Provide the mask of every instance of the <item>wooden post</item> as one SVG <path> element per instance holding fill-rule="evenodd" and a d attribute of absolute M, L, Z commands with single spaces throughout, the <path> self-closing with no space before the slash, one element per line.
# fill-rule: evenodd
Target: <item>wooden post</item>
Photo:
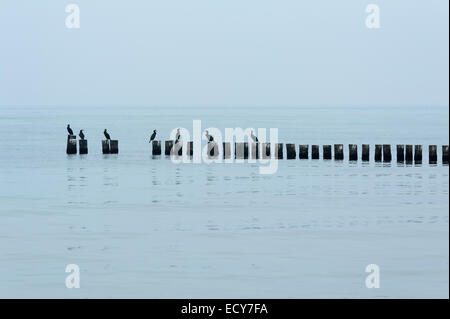
<path fill-rule="evenodd" d="M 117 154 L 119 153 L 118 144 L 118 140 L 110 140 L 110 153 L 113 154 Z"/>
<path fill-rule="evenodd" d="M 207 147 L 207 153 L 209 158 L 217 158 L 219 155 L 219 151 L 217 143 L 214 141 L 210 141 L 212 142 L 208 142 Z"/>
<path fill-rule="evenodd" d="M 169 140 L 171 141 L 165 141 L 165 155 L 170 157 L 171 153 L 173 146 L 173 141 Z"/>
<path fill-rule="evenodd" d="M 261 158 L 264 159 L 269 159 L 271 155 L 270 150 L 270 143 L 262 143 L 261 146 Z"/>
<path fill-rule="evenodd" d="M 279 159 L 283 159 L 283 143 L 277 143 L 275 144 L 277 151 L 277 158 Z"/>
<path fill-rule="evenodd" d="M 415 145 L 414 152 L 414 162 L 417 164 L 421 164 L 422 162 L 422 145 Z"/>
<path fill-rule="evenodd" d="M 447 145 L 443 145 L 442 148 L 442 162 L 444 165 L 448 165 L 449 163 L 449 146 Z"/>
<path fill-rule="evenodd" d="M 405 161 L 409 164 L 412 163 L 413 159 L 413 146 L 411 145 L 406 145 Z"/>
<path fill-rule="evenodd" d="M 243 143 L 235 143 L 235 150 L 234 155 L 235 159 L 243 159 Z"/>
<path fill-rule="evenodd" d="M 323 145 L 323 159 L 326 160 L 331 160 L 332 158 L 332 154 L 331 145 Z"/>
<path fill-rule="evenodd" d="M 235 158 L 238 159 L 248 159 L 248 142 L 238 142 L 240 143 L 235 143 Z"/>
<path fill-rule="evenodd" d="M 180 156 L 182 156 L 183 151 L 183 147 L 182 141 L 175 141 L 172 148 L 171 153 L 171 155 Z"/>
<path fill-rule="evenodd" d="M 312 145 L 312 150 L 311 148 L 312 154 L 312 159 L 318 160 L 319 158 L 320 160 L 320 156 L 319 145 Z"/>
<path fill-rule="evenodd" d="M 105 154 L 109 154 L 110 152 L 110 145 L 109 140 L 102 140 L 102 153 Z"/>
<path fill-rule="evenodd" d="M 309 157 L 308 150 L 309 152 L 309 145 L 299 145 L 299 159 L 308 159 Z M 318 149 L 317 150 L 318 152 Z"/>
<path fill-rule="evenodd" d="M 88 154 L 88 141 L 84 139 L 83 140 L 79 140 L 79 154 Z"/>
<path fill-rule="evenodd" d="M 67 140 L 66 153 L 69 154 L 77 154 L 77 147 L 76 136 L 74 135 L 68 135 Z"/>
<path fill-rule="evenodd" d="M 405 159 L 405 152 L 404 145 L 397 145 L 397 162 L 400 163 L 404 163 Z"/>
<path fill-rule="evenodd" d="M 437 145 L 429 145 L 429 164 L 436 164 L 437 162 Z"/>
<path fill-rule="evenodd" d="M 189 156 L 193 156 L 193 141 L 189 141 L 187 144 L 187 155 Z"/>
<path fill-rule="evenodd" d="M 383 147 L 383 162 L 391 162 L 392 160 L 391 147 L 392 146 L 388 144 L 384 144 Z"/>
<path fill-rule="evenodd" d="M 231 157 L 231 144 L 228 142 L 223 142 L 223 153 L 224 159 L 230 159 Z"/>
<path fill-rule="evenodd" d="M 161 141 L 157 141 L 156 140 L 152 141 L 152 155 L 161 155 Z"/>
<path fill-rule="evenodd" d="M 240 142 L 239 143 L 235 143 L 235 159 L 244 159 L 244 143 Z"/>
<path fill-rule="evenodd" d="M 248 159 L 249 155 L 249 147 L 248 142 L 244 142 L 244 159 Z"/>
<path fill-rule="evenodd" d="M 251 158 L 254 159 L 258 159 L 259 157 L 259 143 L 255 143 L 253 142 L 251 143 L 250 144 L 250 150 Z"/>
<path fill-rule="evenodd" d="M 375 145 L 375 162 L 381 162 L 382 160 L 382 145 L 377 145 L 379 144 Z"/>
<path fill-rule="evenodd" d="M 352 161 L 357 161 L 358 159 L 358 146 L 355 144 L 350 144 L 349 147 L 349 160 Z"/>
<path fill-rule="evenodd" d="M 335 160 L 343 160 L 344 158 L 343 144 L 335 144 L 334 147 L 334 154 Z"/>
<path fill-rule="evenodd" d="M 370 160 L 370 145 L 368 144 L 363 144 L 362 147 L 362 161 L 367 162 L 371 161 Z"/>
<path fill-rule="evenodd" d="M 296 159 L 296 153 L 295 144 L 286 144 L 286 155 L 288 160 L 292 159 Z"/>

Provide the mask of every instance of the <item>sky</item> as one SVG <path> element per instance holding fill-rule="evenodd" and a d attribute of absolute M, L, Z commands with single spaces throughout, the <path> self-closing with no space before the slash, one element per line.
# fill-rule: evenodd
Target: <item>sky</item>
<path fill-rule="evenodd" d="M 347 0 L 343 1 L 329 0 L 157 0 L 81 0 L 77 1 L 43 0 L 38 1 L 0 0 L 0 106 L 58 105 L 63 106 L 129 105 L 138 106 L 203 106 L 216 107 L 239 106 L 374 106 L 448 106 L 449 66 L 449 2 L 445 0 Z M 75 2 L 80 8 L 80 29 L 67 29 L 65 6 Z M 366 6 L 372 2 L 380 7 L 380 29 L 366 28 Z"/>

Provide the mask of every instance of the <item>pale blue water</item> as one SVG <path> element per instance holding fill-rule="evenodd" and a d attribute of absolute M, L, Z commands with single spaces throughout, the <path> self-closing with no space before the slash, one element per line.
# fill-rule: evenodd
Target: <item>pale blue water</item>
<path fill-rule="evenodd" d="M 350 298 L 393 297 L 448 297 L 448 244 L 449 166 L 428 165 L 427 145 L 449 144 L 448 107 L 334 108 L 222 108 L 66 107 L 0 107 L 0 297 L 229 297 L 346 297 Z M 167 158 L 152 159 L 148 138 L 155 127 L 163 141 L 176 126 L 192 130 L 193 119 L 202 120 L 202 127 L 278 128 L 280 142 L 300 144 L 346 144 L 380 144 L 424 144 L 424 164 L 408 166 L 395 164 L 385 164 L 324 161 L 281 160 L 276 175 L 259 175 L 258 164 L 174 164 Z M 76 132 L 83 127 L 89 143 L 89 154 L 85 156 L 69 156 L 65 155 L 66 126 L 69 122 Z M 73 262 L 81 267 L 81 289 L 65 288 L 65 266 Z M 365 266 L 374 263 L 381 268 L 381 289 L 365 289 Z M 101 155 L 101 142 L 104 127 L 119 141 L 119 155 Z"/>

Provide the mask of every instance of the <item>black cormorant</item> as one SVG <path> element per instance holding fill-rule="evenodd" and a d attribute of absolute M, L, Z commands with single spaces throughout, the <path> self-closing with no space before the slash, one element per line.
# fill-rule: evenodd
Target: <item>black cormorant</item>
<path fill-rule="evenodd" d="M 175 143 L 178 143 L 181 137 L 180 130 L 178 127 L 175 139 Z"/>
<path fill-rule="evenodd" d="M 79 136 L 83 141 L 85 138 L 85 136 L 82 129 L 81 131 L 80 129 Z"/>
<path fill-rule="evenodd" d="M 69 134 L 70 135 L 74 135 L 72 128 L 71 130 L 69 123 L 67 126 L 67 130 Z"/>
<path fill-rule="evenodd" d="M 205 132 L 205 133 L 207 140 L 210 142 L 214 141 L 214 140 L 213 136 L 210 135 L 207 129 Z"/>
<path fill-rule="evenodd" d="M 150 138 L 150 139 L 149 143 L 153 141 L 155 139 L 157 132 L 156 134 L 156 130 L 153 130 L 153 132 Z"/>
<path fill-rule="evenodd" d="M 105 128 L 104 133 L 104 134 L 107 140 L 110 140 L 111 139 L 109 134 Z"/>
<path fill-rule="evenodd" d="M 258 142 L 258 138 L 255 136 L 253 131 L 251 131 L 251 137 L 254 142 Z"/>

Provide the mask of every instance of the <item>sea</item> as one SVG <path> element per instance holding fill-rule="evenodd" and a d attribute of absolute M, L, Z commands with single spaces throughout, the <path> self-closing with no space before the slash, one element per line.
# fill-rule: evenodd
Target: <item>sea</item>
<path fill-rule="evenodd" d="M 0 106 L 0 298 L 449 298 L 449 167 L 441 162 L 441 146 L 449 144 L 449 106 L 383 106 L 377 107 L 339 106 L 209 107 L 81 106 Z M 228 128 L 277 129 L 280 143 L 311 144 L 344 144 L 345 160 L 279 160 L 274 174 L 260 174 L 261 163 L 177 163 L 164 156 L 152 156 L 150 136 L 155 128 L 163 145 L 173 130 L 180 127 L 193 132 L 194 121 L 201 121 L 202 130 L 211 128 L 223 133 Z M 88 155 L 66 155 L 67 123 L 77 132 L 83 128 L 89 147 Z M 396 144 L 423 145 L 423 164 L 396 164 Z M 348 161 L 348 144 L 371 144 L 371 162 Z M 373 156 L 374 144 L 392 144 L 394 160 L 390 163 L 374 163 Z M 104 128 L 119 142 L 119 154 L 102 154 L 101 142 Z M 428 145 L 438 145 L 439 162 L 433 165 L 428 163 Z M 69 286 L 66 279 L 73 274 L 68 265 L 78 266 L 79 288 Z M 366 281 L 375 275 L 379 278 L 377 288 Z"/>

